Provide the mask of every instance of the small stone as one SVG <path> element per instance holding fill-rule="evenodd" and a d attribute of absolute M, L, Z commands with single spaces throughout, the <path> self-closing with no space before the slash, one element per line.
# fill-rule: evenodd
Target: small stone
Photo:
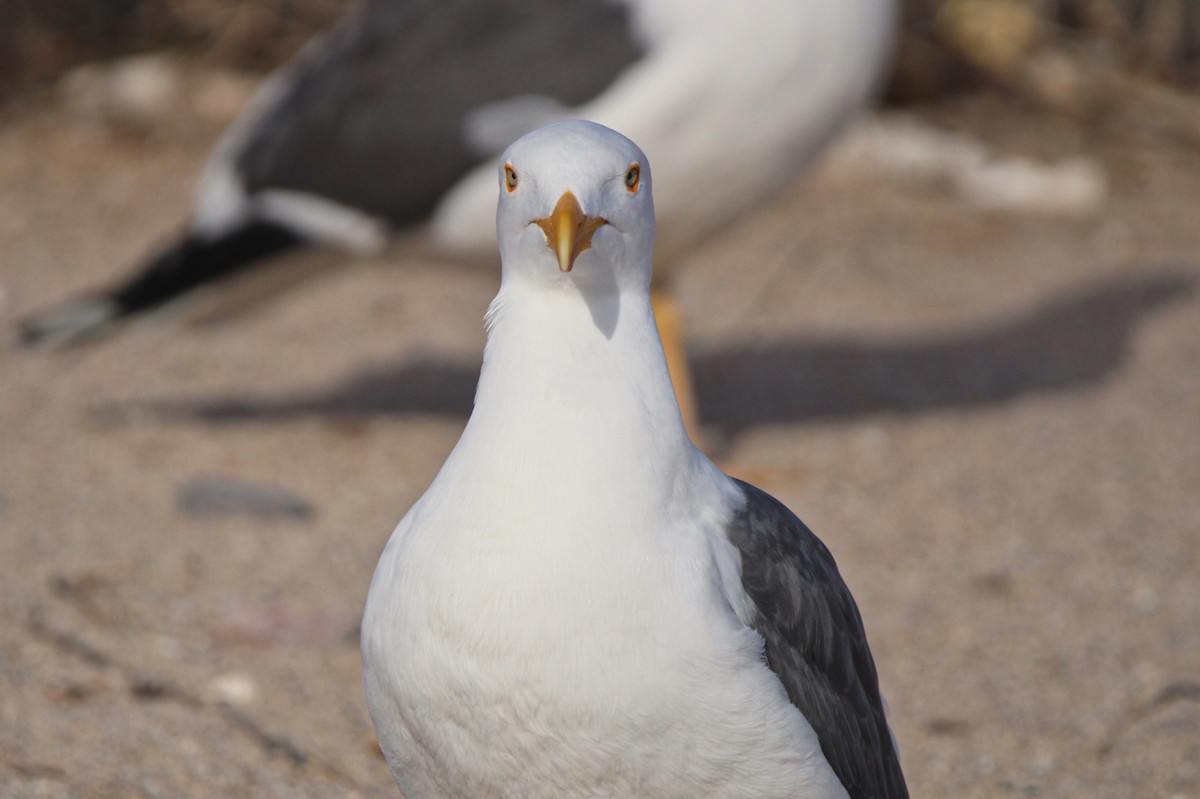
<path fill-rule="evenodd" d="M 937 736 L 957 738 L 962 737 L 970 732 L 970 723 L 962 719 L 946 717 L 938 717 L 929 720 L 925 726 L 927 731 L 931 734 Z"/>
<path fill-rule="evenodd" d="M 178 492 L 178 504 L 183 513 L 193 516 L 228 516 L 245 515 L 264 518 L 277 518 L 307 520 L 315 515 L 315 510 L 311 504 L 293 493 L 282 488 L 225 476 L 215 475 L 195 477 L 181 485 Z"/>
<path fill-rule="evenodd" d="M 257 685 L 251 677 L 243 673 L 237 672 L 229 672 L 215 677 L 207 683 L 208 693 L 216 700 L 235 707 L 244 707 L 252 703 L 257 699 L 258 693 Z"/>
<path fill-rule="evenodd" d="M 59 82 L 59 91 L 65 108 L 78 119 L 91 124 L 121 124 L 150 127 L 172 113 L 180 91 L 181 78 L 178 67 L 170 57 L 162 54 L 149 54 L 129 57 L 106 63 L 89 63 L 72 70 Z"/>

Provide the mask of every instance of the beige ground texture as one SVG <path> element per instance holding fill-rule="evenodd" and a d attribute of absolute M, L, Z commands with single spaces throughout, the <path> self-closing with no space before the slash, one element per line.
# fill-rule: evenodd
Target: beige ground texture
<path fill-rule="evenodd" d="M 793 507 L 830 546 L 862 608 L 914 797 L 1200 798 L 1200 146 L 1134 113 L 1118 124 L 1086 125 L 993 99 L 928 111 L 937 124 L 971 130 L 1002 152 L 1095 157 L 1111 177 L 1108 203 L 1082 218 L 978 211 L 938 186 L 827 168 L 681 258 L 671 273 L 689 323 L 707 449 Z M 398 795 L 375 749 L 361 695 L 357 627 L 371 571 L 391 528 L 429 482 L 464 424 L 483 341 L 481 316 L 497 285 L 497 270 L 456 264 L 411 237 L 371 264 L 343 264 L 252 313 L 200 328 L 155 318 L 86 350 L 0 352 L 0 797 L 384 797 Z M 0 281 L 8 327 L 14 317 L 120 273 L 169 237 L 184 216 L 195 173 L 219 126 L 200 120 L 133 134 L 80 123 L 51 105 L 33 105 L 0 126 Z M 309 507 L 268 516 L 211 507 L 214 479 L 284 490 Z"/>

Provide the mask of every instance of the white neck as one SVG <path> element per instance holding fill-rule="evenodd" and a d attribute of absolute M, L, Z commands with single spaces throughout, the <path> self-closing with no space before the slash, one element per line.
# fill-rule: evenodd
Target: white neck
<path fill-rule="evenodd" d="M 492 514 L 507 507 L 518 518 L 534 513 L 549 524 L 555 518 L 578 518 L 581 506 L 611 507 L 615 503 L 633 514 L 651 506 L 704 460 L 692 446 L 681 420 L 646 291 L 594 294 L 588 298 L 565 279 L 559 287 L 534 286 L 507 279 L 489 312 L 490 331 L 474 410 L 463 435 L 436 482 L 488 498 Z"/>

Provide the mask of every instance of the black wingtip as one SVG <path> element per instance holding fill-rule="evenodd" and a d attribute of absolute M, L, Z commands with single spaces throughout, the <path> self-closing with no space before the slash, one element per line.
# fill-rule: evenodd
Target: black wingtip
<path fill-rule="evenodd" d="M 116 288 L 110 295 L 120 314 L 126 316 L 154 309 L 181 297 L 202 286 L 210 285 L 250 269 L 266 258 L 294 247 L 302 241 L 301 237 L 287 228 L 273 223 L 254 221 L 216 236 L 189 235 L 175 245 L 164 251 L 130 279 Z"/>
<path fill-rule="evenodd" d="M 128 318 L 161 307 L 202 287 L 216 284 L 225 279 L 246 271 L 270 256 L 292 248 L 303 240 L 284 226 L 254 221 L 223 234 L 212 237 L 190 234 L 165 249 L 127 279 L 108 291 L 96 292 L 57 304 L 18 323 L 17 340 L 22 347 L 86 343 L 98 340 Z"/>

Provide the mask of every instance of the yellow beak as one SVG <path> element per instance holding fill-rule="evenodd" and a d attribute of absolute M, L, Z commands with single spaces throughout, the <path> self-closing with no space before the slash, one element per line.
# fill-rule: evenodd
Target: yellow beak
<path fill-rule="evenodd" d="M 592 236 L 598 228 L 609 223 L 604 218 L 585 215 L 572 192 L 567 191 L 560 198 L 549 216 L 533 220 L 543 231 L 546 237 L 547 245 L 556 255 L 562 272 L 570 272 L 578 256 L 591 246 Z"/>

